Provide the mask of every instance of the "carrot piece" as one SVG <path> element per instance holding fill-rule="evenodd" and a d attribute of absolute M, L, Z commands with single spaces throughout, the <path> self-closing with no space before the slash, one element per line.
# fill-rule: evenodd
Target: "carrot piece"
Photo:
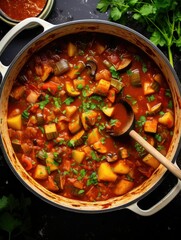
<path fill-rule="evenodd" d="M 56 83 L 51 81 L 48 82 L 44 83 L 41 88 L 44 90 L 49 90 L 53 95 L 57 93 L 59 89 L 58 87 L 60 86 Z"/>
<path fill-rule="evenodd" d="M 111 88 L 108 92 L 108 97 L 107 97 L 111 103 L 114 103 L 115 101 L 116 96 L 116 92 L 115 89 Z"/>

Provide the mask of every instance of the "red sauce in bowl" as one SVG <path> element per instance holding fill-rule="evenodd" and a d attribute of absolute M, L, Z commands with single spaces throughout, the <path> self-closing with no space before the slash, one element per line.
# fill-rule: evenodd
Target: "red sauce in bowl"
<path fill-rule="evenodd" d="M 22 20 L 29 17 L 35 17 L 39 15 L 42 11 L 47 1 L 48 0 L 15 0 L 17 1 L 11 0 L 1 0 L 0 3 L 0 9 L 9 17 L 16 20 Z"/>

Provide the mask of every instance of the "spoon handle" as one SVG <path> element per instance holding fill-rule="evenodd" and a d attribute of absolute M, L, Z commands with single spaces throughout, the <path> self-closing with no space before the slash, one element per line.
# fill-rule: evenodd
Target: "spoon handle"
<path fill-rule="evenodd" d="M 165 157 L 151 145 L 142 137 L 135 131 L 133 130 L 132 129 L 129 133 L 130 136 L 135 140 L 142 146 L 153 156 L 163 165 L 178 178 L 181 180 L 181 170 L 178 168 L 170 161 Z"/>

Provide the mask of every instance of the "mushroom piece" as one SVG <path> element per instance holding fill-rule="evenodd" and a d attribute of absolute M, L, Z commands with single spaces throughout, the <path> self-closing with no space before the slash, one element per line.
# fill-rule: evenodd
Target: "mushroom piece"
<path fill-rule="evenodd" d="M 97 68 L 97 64 L 93 61 L 92 60 L 87 60 L 89 61 L 86 61 L 85 65 L 87 69 L 88 67 L 88 72 L 92 78 L 93 77 L 94 77 L 96 73 Z"/>
<path fill-rule="evenodd" d="M 106 157 L 107 162 L 114 162 L 118 160 L 118 155 L 115 153 L 108 153 Z"/>

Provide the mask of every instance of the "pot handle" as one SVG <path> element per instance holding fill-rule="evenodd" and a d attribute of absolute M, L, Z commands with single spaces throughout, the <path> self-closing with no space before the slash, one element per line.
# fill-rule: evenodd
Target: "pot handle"
<path fill-rule="evenodd" d="M 1 56 L 4 50 L 11 41 L 22 31 L 28 27 L 32 27 L 35 25 L 40 25 L 44 28 L 44 32 L 45 31 L 53 27 L 54 25 L 46 21 L 39 18 L 33 17 L 32 17 L 21 21 L 21 22 L 16 25 L 9 31 L 7 33 L 1 40 L 0 43 L 0 56 Z M 0 60 L 0 71 L 2 75 L 3 78 L 5 74 L 8 69 L 9 66 L 4 66 Z"/>
<path fill-rule="evenodd" d="M 160 201 L 150 208 L 145 210 L 141 209 L 138 205 L 138 202 L 135 203 L 127 207 L 127 209 L 128 209 L 138 214 L 138 215 L 145 216 L 150 216 L 156 213 L 160 210 L 164 208 L 167 204 L 171 202 L 180 191 L 181 189 L 181 182 L 178 178 L 178 182 L 177 183 L 165 197 L 160 200 Z"/>

